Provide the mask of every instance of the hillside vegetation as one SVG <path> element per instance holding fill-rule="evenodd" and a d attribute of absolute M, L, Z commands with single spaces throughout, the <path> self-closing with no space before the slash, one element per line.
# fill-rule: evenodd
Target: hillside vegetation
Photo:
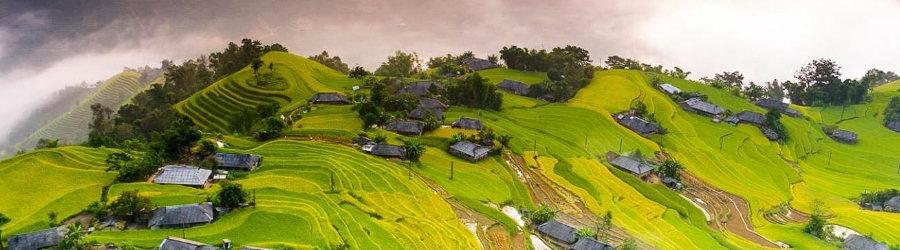
<path fill-rule="evenodd" d="M 209 131 L 228 132 L 232 131 L 229 124 L 233 115 L 244 109 L 253 108 L 261 104 L 276 102 L 280 105 L 281 111 L 285 112 L 296 109 L 309 101 L 312 96 L 318 92 L 348 92 L 352 86 L 360 85 L 359 81 L 352 79 L 341 73 L 309 59 L 283 52 L 271 52 L 260 58 L 266 66 L 259 68 L 258 73 L 261 80 L 257 82 L 257 76 L 252 68 L 248 66 L 229 76 L 225 77 L 187 99 L 175 105 L 177 110 L 194 120 L 197 124 Z M 272 63 L 272 70 L 267 66 Z"/>
<path fill-rule="evenodd" d="M 141 82 L 141 73 L 131 70 L 127 70 L 116 75 L 105 81 L 91 95 L 70 111 L 56 118 L 30 135 L 26 141 L 19 145 L 19 149 L 26 149 L 33 148 L 36 142 L 41 138 L 54 139 L 59 139 L 62 144 L 77 144 L 86 141 L 89 133 L 89 125 L 93 114 L 90 106 L 99 103 L 106 107 L 110 107 L 114 111 L 119 107 L 128 102 L 130 98 L 150 85 L 154 83 L 161 83 L 163 79 L 162 77 L 145 82 Z"/>

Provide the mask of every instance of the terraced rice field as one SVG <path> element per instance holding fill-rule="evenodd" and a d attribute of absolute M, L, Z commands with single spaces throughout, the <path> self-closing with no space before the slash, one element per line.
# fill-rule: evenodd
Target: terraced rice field
<path fill-rule="evenodd" d="M 352 86 L 360 85 L 360 82 L 318 63 L 303 57 L 281 52 L 270 52 L 261 58 L 266 64 L 273 63 L 272 71 L 267 66 L 259 69 L 258 73 L 263 78 L 275 82 L 270 85 L 262 85 L 256 84 L 256 76 L 249 66 L 234 74 L 217 81 L 210 86 L 187 99 L 175 105 L 176 109 L 193 119 L 198 124 L 208 131 L 229 132 L 230 117 L 245 108 L 254 108 L 261 103 L 276 102 L 280 104 L 284 112 L 290 111 L 306 104 L 313 95 L 318 92 L 349 92 Z"/>
<path fill-rule="evenodd" d="M 115 172 L 105 172 L 104 160 L 111 150 L 79 147 L 62 147 L 64 148 L 37 150 L 10 158 L 0 162 L 0 192 L 2 199 L 0 203 L 0 212 L 11 218 L 11 222 L 2 227 L 5 236 L 49 228 L 48 213 L 58 212 L 60 221 L 79 212 L 91 203 L 100 199 L 102 187 L 112 183 L 116 176 Z"/>
<path fill-rule="evenodd" d="M 29 136 L 28 140 L 19 146 L 19 148 L 33 148 L 37 141 L 42 138 L 59 139 L 61 143 L 70 144 L 76 144 L 87 140 L 89 129 L 89 124 L 92 118 L 92 112 L 90 106 L 97 103 L 110 108 L 114 111 L 127 102 L 136 94 L 148 86 L 151 82 L 140 83 L 140 73 L 130 70 L 126 70 L 119 74 L 114 76 L 103 82 L 91 96 L 81 102 L 71 111 L 58 117 Z"/>
<path fill-rule="evenodd" d="M 249 192 L 255 192 L 258 205 L 231 213 L 210 225 L 186 229 L 187 238 L 213 244 L 229 237 L 236 245 L 250 245 L 268 247 L 288 246 L 302 249 L 313 248 L 334 248 L 345 244 L 354 249 L 416 249 L 435 248 L 439 249 L 474 248 L 479 244 L 472 234 L 465 228 L 448 204 L 419 180 L 407 180 L 407 168 L 401 165 L 366 155 L 348 147 L 315 142 L 302 142 L 282 140 L 268 143 L 243 152 L 264 155 L 265 164 L 250 174 L 249 178 L 237 181 Z M 152 247 L 167 235 L 181 235 L 181 230 L 140 230 L 121 232 L 99 232 L 90 236 L 89 240 L 132 244 L 143 247 Z M 128 184 L 111 188 L 111 193 L 135 188 L 147 193 L 158 203 L 171 203 L 206 199 L 207 192 L 192 191 L 188 188 L 172 188 L 146 184 Z M 333 171 L 336 188 L 331 192 L 330 177 Z"/>

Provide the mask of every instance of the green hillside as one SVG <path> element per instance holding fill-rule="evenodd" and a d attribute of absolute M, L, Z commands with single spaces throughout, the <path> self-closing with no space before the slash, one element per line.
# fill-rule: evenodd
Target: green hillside
<path fill-rule="evenodd" d="M 260 154 L 265 157 L 265 164 L 250 174 L 248 178 L 238 181 L 247 191 L 255 193 L 258 205 L 231 213 L 210 225 L 186 229 L 186 235 L 195 240 L 214 243 L 229 237 L 235 244 L 269 247 L 288 246 L 300 249 L 317 248 L 333 248 L 346 244 L 355 249 L 442 249 L 475 248 L 478 243 L 462 224 L 448 204 L 417 179 L 408 180 L 405 166 L 363 154 L 349 147 L 313 142 L 282 141 L 270 142 L 254 148 L 236 152 Z M 191 188 L 153 185 L 146 183 L 114 185 L 109 192 L 111 196 L 126 190 L 139 189 L 142 193 L 150 195 L 156 205 L 166 205 L 205 201 L 207 193 Z M 181 235 L 181 230 L 138 230 L 121 232 L 100 232 L 92 234 L 89 239 L 101 242 L 127 243 L 142 247 L 153 247 L 166 235 Z M 330 173 L 334 174 L 335 190 L 331 192 Z"/>
<path fill-rule="evenodd" d="M 64 148 L 37 150 L 0 161 L 0 193 L 4 202 L 0 202 L 0 211 L 13 220 L 2 227 L 4 237 L 47 228 L 49 224 L 48 213 L 58 212 L 60 220 L 75 215 L 91 203 L 100 199 L 102 187 L 113 183 L 116 173 L 105 171 L 104 161 L 111 150 L 80 147 L 62 147 Z"/>
<path fill-rule="evenodd" d="M 261 58 L 266 66 L 260 68 L 258 73 L 265 84 L 256 84 L 256 76 L 249 66 L 237 72 L 214 83 L 210 86 L 174 106 L 177 110 L 193 119 L 195 123 L 210 131 L 229 132 L 230 117 L 244 108 L 254 108 L 260 104 L 270 102 L 278 102 L 281 106 L 283 112 L 295 109 L 306 103 L 316 92 L 349 92 L 352 86 L 361 85 L 358 80 L 351 79 L 341 73 L 307 58 L 283 52 L 270 52 Z M 271 63 L 273 67 L 271 71 L 267 66 Z"/>
<path fill-rule="evenodd" d="M 27 140 L 19 145 L 18 148 L 23 149 L 28 149 L 33 148 L 37 141 L 42 138 L 55 139 L 59 139 L 61 143 L 68 144 L 76 144 L 86 141 L 89 133 L 89 124 L 92 118 L 92 112 L 90 106 L 97 103 L 110 108 L 114 111 L 119 107 L 127 102 L 136 94 L 151 84 L 156 83 L 160 83 L 165 79 L 160 77 L 150 82 L 140 82 L 141 75 L 138 71 L 127 70 L 116 75 L 105 81 L 87 98 L 83 100 L 72 110 L 56 118 L 52 121 L 45 125 L 29 136 Z"/>

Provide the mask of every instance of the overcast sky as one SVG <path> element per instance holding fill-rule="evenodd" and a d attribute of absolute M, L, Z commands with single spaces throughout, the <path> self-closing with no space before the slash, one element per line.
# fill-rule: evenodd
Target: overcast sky
<path fill-rule="evenodd" d="M 405 0 L 377 2 L 367 0 L 225 1 L 195 0 L 132 1 L 0 0 L 0 108 L 0 135 L 6 135 L 13 122 L 56 90 L 66 85 L 103 80 L 121 71 L 123 67 L 158 66 L 162 59 L 185 60 L 222 49 L 228 42 L 247 37 L 285 45 L 294 53 L 309 55 L 326 50 L 350 64 L 372 69 L 396 50 L 413 51 L 425 57 L 470 50 L 483 57 L 509 45 L 548 49 L 569 44 L 589 49 L 596 65 L 610 55 L 636 58 L 646 63 L 680 67 L 693 72 L 691 79 L 727 70 L 741 70 L 749 81 L 789 80 L 795 71 L 813 59 L 828 58 L 838 61 L 846 78 L 857 78 L 870 68 L 898 71 L 900 67 L 894 60 L 900 59 L 900 33 L 893 27 L 900 23 L 900 0 L 817 1 L 813 0 L 667 0 L 607 1 L 582 0 L 560 1 L 532 0 Z"/>

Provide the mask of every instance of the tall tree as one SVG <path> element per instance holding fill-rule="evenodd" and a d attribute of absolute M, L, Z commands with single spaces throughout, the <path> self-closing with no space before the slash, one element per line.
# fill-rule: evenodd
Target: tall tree
<path fill-rule="evenodd" d="M 824 59 L 815 60 L 795 72 L 795 77 L 798 81 L 799 87 L 796 91 L 803 95 L 802 100 L 802 104 L 809 105 L 813 105 L 815 101 L 820 101 L 824 104 L 828 104 L 828 94 L 835 94 L 835 89 L 840 83 L 840 68 L 834 60 Z M 796 94 L 792 92 L 792 95 Z"/>
<path fill-rule="evenodd" d="M 421 66 L 419 63 L 418 55 L 415 53 L 407 53 L 397 50 L 393 56 L 389 56 L 387 62 L 383 62 L 375 71 L 375 75 L 394 77 L 408 77 L 421 71 Z"/>
<path fill-rule="evenodd" d="M 337 71 L 347 74 L 350 72 L 349 66 L 341 60 L 340 56 L 330 56 L 327 51 L 324 51 L 318 55 L 312 56 L 308 58 L 315 61 L 316 61 Z"/>
<path fill-rule="evenodd" d="M 740 72 L 736 71 L 730 72 L 727 71 L 719 74 L 715 74 L 715 79 L 719 80 L 725 83 L 726 87 L 739 87 L 743 84 L 744 76 Z"/>
<path fill-rule="evenodd" d="M 243 185 L 229 181 L 223 181 L 219 185 L 221 189 L 216 195 L 215 201 L 217 206 L 225 207 L 234 208 L 238 207 L 241 203 L 247 202 L 248 195 L 243 189 Z"/>
<path fill-rule="evenodd" d="M 766 86 L 765 93 L 765 97 L 780 101 L 784 99 L 785 95 L 785 91 L 783 86 L 779 83 L 777 79 L 775 79 L 770 82 L 767 82 L 765 88 Z"/>
<path fill-rule="evenodd" d="M 10 222 L 11 220 L 11 219 L 2 213 L 0 213 L 0 239 L 2 239 L 2 226 Z M 2 240 L 0 240 L 0 250 L 4 249 L 2 242 Z"/>
<path fill-rule="evenodd" d="M 412 161 L 417 162 L 420 156 L 424 154 L 426 150 L 425 145 L 419 142 L 413 141 L 408 141 L 404 142 L 404 147 L 406 151 L 406 158 Z"/>
<path fill-rule="evenodd" d="M 110 206 L 111 211 L 120 218 L 126 218 L 132 221 L 140 221 L 144 216 L 149 215 L 154 208 L 152 201 L 147 197 L 141 196 L 138 190 L 123 191 L 119 196 Z"/>

